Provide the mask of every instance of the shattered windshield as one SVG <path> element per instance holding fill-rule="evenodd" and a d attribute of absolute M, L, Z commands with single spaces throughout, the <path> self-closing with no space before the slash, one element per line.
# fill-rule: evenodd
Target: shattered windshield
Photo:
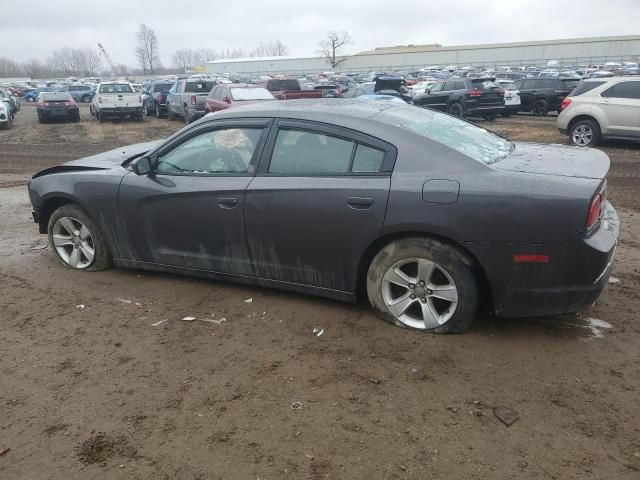
<path fill-rule="evenodd" d="M 405 129 L 442 144 L 484 164 L 494 163 L 504 158 L 510 154 L 514 147 L 512 143 L 489 131 L 452 116 L 420 108 L 409 107 L 393 109 L 384 113 L 384 120 Z"/>

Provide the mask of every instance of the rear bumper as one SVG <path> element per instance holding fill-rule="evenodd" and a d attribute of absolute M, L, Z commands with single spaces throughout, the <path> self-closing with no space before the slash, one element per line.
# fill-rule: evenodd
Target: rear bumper
<path fill-rule="evenodd" d="M 499 105 L 497 106 L 478 106 L 468 107 L 467 111 L 467 115 L 474 116 L 480 116 L 494 114 L 499 114 L 505 111 L 504 105 Z"/>
<path fill-rule="evenodd" d="M 203 106 L 202 109 L 188 107 L 190 119 L 194 120 L 202 117 L 207 113 L 205 110 Z"/>
<path fill-rule="evenodd" d="M 70 108 L 68 109 L 51 110 L 43 109 L 37 109 L 38 116 L 42 118 L 73 118 L 79 115 L 79 108 Z"/>
<path fill-rule="evenodd" d="M 619 219 L 613 206 L 607 202 L 601 227 L 589 239 L 582 236 L 564 244 L 555 246 L 537 245 L 526 246 L 526 253 L 549 255 L 549 263 L 514 263 L 510 257 L 515 253 L 523 253 L 523 246 L 503 246 L 503 250 L 496 253 L 495 246 L 491 247 L 469 246 L 485 269 L 493 296 L 493 309 L 496 316 L 508 318 L 562 315 L 579 311 L 595 302 L 606 287 L 611 274 L 619 231 Z"/>
<path fill-rule="evenodd" d="M 135 107 L 121 107 L 103 108 L 105 107 L 99 109 L 100 113 L 105 116 L 124 116 L 137 113 L 142 113 L 142 106 L 137 106 Z"/>

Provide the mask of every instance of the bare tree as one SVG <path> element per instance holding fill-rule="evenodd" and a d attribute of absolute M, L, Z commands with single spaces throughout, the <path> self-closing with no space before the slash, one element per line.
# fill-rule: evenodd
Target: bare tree
<path fill-rule="evenodd" d="M 25 75 L 33 79 L 42 79 L 53 76 L 53 72 L 51 72 L 49 66 L 45 64 L 38 59 L 32 58 L 22 63 L 22 70 L 24 71 Z"/>
<path fill-rule="evenodd" d="M 267 43 L 262 43 L 249 53 L 251 57 L 267 57 L 284 56 L 288 55 L 288 48 L 279 40 L 271 41 Z"/>
<path fill-rule="evenodd" d="M 218 54 L 215 49 L 209 48 L 201 48 L 203 49 L 198 49 L 194 51 L 194 65 L 203 65 L 209 61 L 215 60 L 218 58 Z"/>
<path fill-rule="evenodd" d="M 8 58 L 4 58 L 0 57 L 0 78 L 5 77 L 16 77 L 24 75 L 24 73 L 20 65 L 15 61 Z"/>
<path fill-rule="evenodd" d="M 95 76 L 99 70 L 102 66 L 102 60 L 98 52 L 90 48 L 87 48 L 82 51 L 83 52 L 81 56 L 82 62 L 82 68 L 84 75 L 89 76 Z"/>
<path fill-rule="evenodd" d="M 194 54 L 193 50 L 189 49 L 179 49 L 173 53 L 172 58 L 172 62 L 175 67 L 179 69 L 183 73 L 194 66 Z"/>
<path fill-rule="evenodd" d="M 353 43 L 353 41 L 349 33 L 345 31 L 339 32 L 331 31 L 327 33 L 325 38 L 318 43 L 319 51 L 331 66 L 331 68 L 335 68 L 341 63 L 347 59 L 337 59 L 337 50 L 345 45 Z"/>
<path fill-rule="evenodd" d="M 82 49 L 74 49 L 67 47 L 55 50 L 52 55 L 48 60 L 48 66 L 51 71 L 61 75 L 74 76 L 89 76 L 96 75 L 101 67 L 102 63 L 101 59 L 98 53 L 90 48 Z"/>
<path fill-rule="evenodd" d="M 146 74 L 148 69 L 149 73 L 153 74 L 155 69 L 160 66 L 159 51 L 158 39 L 153 29 L 149 27 L 145 24 L 141 23 L 136 34 L 137 42 L 135 53 L 139 63 L 143 70 L 143 73 Z"/>

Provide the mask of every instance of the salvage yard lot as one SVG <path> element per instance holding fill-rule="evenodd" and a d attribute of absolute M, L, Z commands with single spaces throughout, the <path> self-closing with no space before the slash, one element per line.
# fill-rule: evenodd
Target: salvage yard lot
<path fill-rule="evenodd" d="M 621 235 L 613 274 L 618 280 L 584 316 L 504 321 L 482 318 L 463 336 L 435 336 L 394 328 L 376 318 L 365 303 L 351 305 L 308 296 L 169 275 L 118 269 L 83 275 L 60 267 L 32 220 L 25 185 L 31 173 L 62 162 L 119 146 L 168 136 L 184 124 L 147 117 L 144 122 L 97 123 L 82 106 L 80 124 L 38 124 L 33 106 L 24 106 L 11 131 L 0 133 L 0 446 L 12 449 L 0 458 L 0 478 L 219 479 L 390 479 L 637 478 L 640 474 L 640 420 L 637 415 L 640 386 L 640 224 L 640 145 L 608 143 L 603 148 L 612 158 L 608 195 L 621 217 Z M 523 115 L 482 125 L 515 140 L 566 143 L 555 127 L 555 117 L 539 118 Z M 508 428 L 493 413 L 497 406 L 517 411 L 519 419 Z"/>

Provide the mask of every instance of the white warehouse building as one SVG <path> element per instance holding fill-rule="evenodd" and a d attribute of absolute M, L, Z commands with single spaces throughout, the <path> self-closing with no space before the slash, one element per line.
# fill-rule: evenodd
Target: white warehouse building
<path fill-rule="evenodd" d="M 344 72 L 360 72 L 415 69 L 436 65 L 443 67 L 448 65 L 493 67 L 502 66 L 544 66 L 550 61 L 556 61 L 562 65 L 590 65 L 603 64 L 609 61 L 630 61 L 637 62 L 640 57 L 640 36 L 614 36 L 612 37 L 600 37 L 462 46 L 412 45 L 377 49 L 338 58 L 345 60 L 335 69 Z M 295 74 L 318 73 L 331 70 L 326 58 L 314 57 L 260 57 L 209 61 L 206 65 L 207 74 L 268 74 L 272 73 Z"/>

